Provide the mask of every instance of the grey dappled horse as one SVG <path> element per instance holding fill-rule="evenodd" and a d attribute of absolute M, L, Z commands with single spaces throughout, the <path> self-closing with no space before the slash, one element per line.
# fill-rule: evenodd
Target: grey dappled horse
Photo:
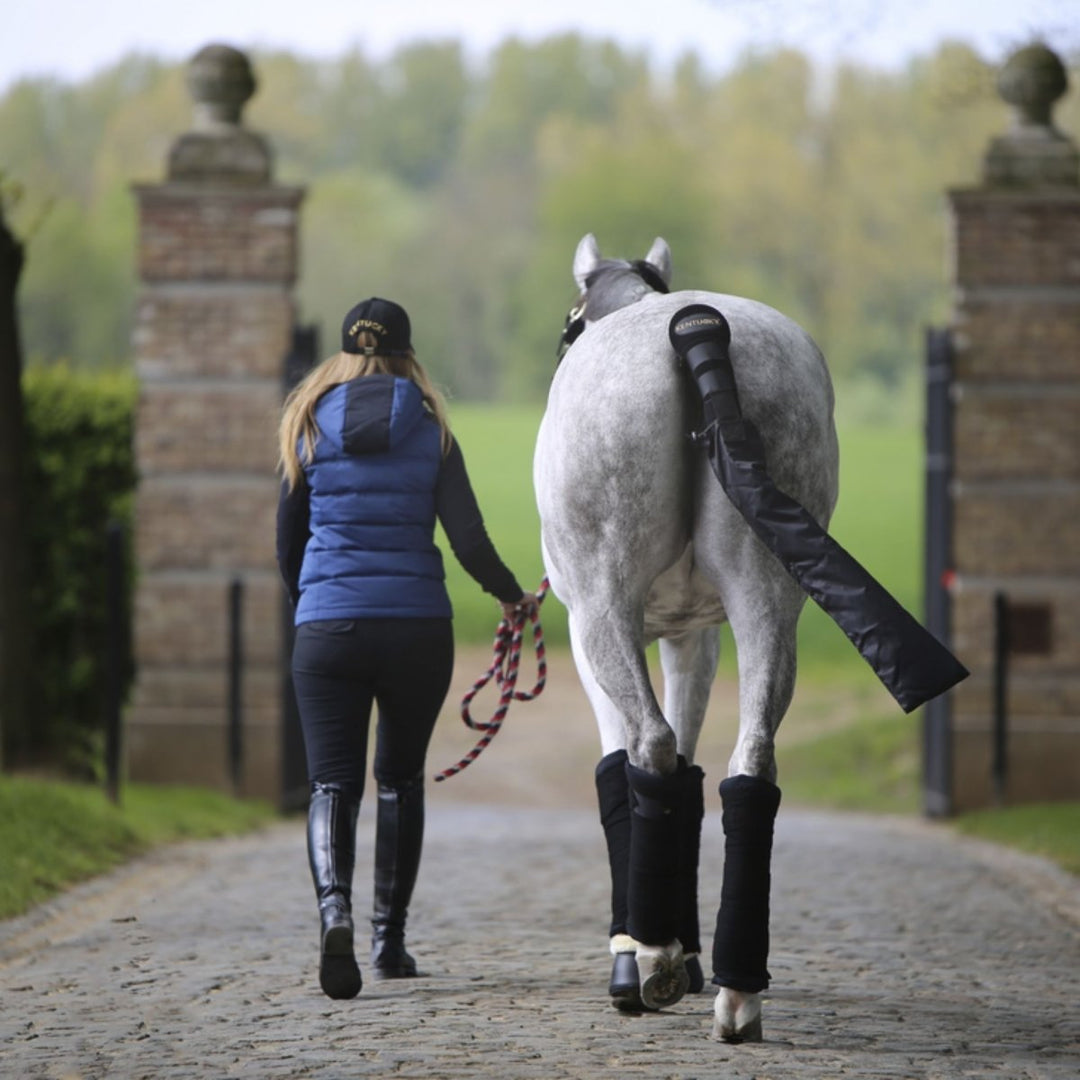
<path fill-rule="evenodd" d="M 769 863 L 777 805 L 774 737 L 792 697 L 796 666 L 796 624 L 806 596 L 753 532 L 724 492 L 692 434 L 702 426 L 701 396 L 668 339 L 671 316 L 688 304 L 708 304 L 722 312 L 731 327 L 730 356 L 743 413 L 760 430 L 772 479 L 826 527 L 836 502 L 838 461 L 831 382 L 822 355 L 807 333 L 780 312 L 751 299 L 699 291 L 666 292 L 672 270 L 667 243 L 658 237 L 643 262 L 603 259 L 592 234 L 578 245 L 572 269 L 582 297 L 571 318 L 582 329 L 556 369 L 535 452 L 534 481 L 541 521 L 543 556 L 552 589 L 568 610 L 573 657 L 599 726 L 603 757 L 597 768 L 597 787 L 612 875 L 612 996 L 621 1008 L 659 1008 L 702 986 L 697 935 L 697 865 L 703 807 L 702 772 L 692 763 L 719 654 L 718 627 L 727 620 L 736 642 L 739 683 L 739 733 L 722 789 L 726 841 L 724 881 L 713 951 L 716 1035 L 733 1040 L 760 1038 L 760 991 L 767 987 Z M 650 682 L 644 648 L 658 639 L 664 686 L 662 710 Z"/>

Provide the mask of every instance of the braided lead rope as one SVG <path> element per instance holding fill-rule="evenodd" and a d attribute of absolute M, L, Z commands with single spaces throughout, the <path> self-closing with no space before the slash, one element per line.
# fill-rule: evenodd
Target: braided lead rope
<path fill-rule="evenodd" d="M 549 588 L 548 578 L 544 577 L 536 594 L 537 608 L 527 615 L 523 613 L 511 623 L 507 618 L 499 622 L 494 641 L 494 654 L 492 664 L 463 697 L 461 708 L 462 721 L 470 728 L 484 733 L 470 752 L 456 764 L 441 771 L 434 778 L 438 783 L 462 771 L 478 757 L 499 731 L 512 701 L 530 701 L 539 696 L 546 684 L 546 655 L 539 609 Z M 516 684 L 520 666 L 525 620 L 531 621 L 537 660 L 537 679 L 532 691 L 516 691 Z M 482 688 L 494 679 L 501 692 L 498 705 L 490 721 L 482 722 L 472 719 L 470 704 Z"/>

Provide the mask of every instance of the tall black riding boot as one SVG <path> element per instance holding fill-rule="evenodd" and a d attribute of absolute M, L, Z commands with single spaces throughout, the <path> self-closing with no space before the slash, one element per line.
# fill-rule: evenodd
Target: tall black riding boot
<path fill-rule="evenodd" d="M 404 948 L 404 935 L 407 913 L 419 869 L 424 831 L 424 783 L 422 774 L 402 786 L 378 785 L 374 885 L 374 904 L 371 961 L 376 978 L 404 978 L 418 975 L 416 962 Z"/>
<path fill-rule="evenodd" d="M 320 986 L 330 998 L 347 999 L 355 997 L 361 989 L 362 978 L 354 956 L 354 927 L 351 911 L 351 888 L 355 857 L 355 837 L 359 800 L 337 785 L 314 782 L 310 799 L 307 836 L 309 861 L 320 912 Z"/>

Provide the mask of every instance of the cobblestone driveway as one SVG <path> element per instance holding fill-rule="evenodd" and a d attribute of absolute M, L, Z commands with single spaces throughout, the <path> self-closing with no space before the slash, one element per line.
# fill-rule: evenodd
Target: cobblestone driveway
<path fill-rule="evenodd" d="M 242 839 L 185 845 L 152 856 L 0 928 L 0 1075 L 6 1078 L 346 1078 L 680 1078 L 996 1078 L 1076 1080 L 1080 1073 L 1080 923 L 1075 882 L 1033 860 L 955 839 L 943 829 L 917 822 L 781 810 L 774 866 L 773 950 L 763 1045 L 729 1046 L 710 1038 L 712 994 L 709 990 L 660 1014 L 622 1016 L 606 1002 L 605 861 L 599 824 L 589 810 L 489 807 L 456 803 L 435 790 L 431 799 L 427 852 L 414 905 L 410 940 L 426 976 L 414 981 L 366 984 L 358 1000 L 338 1004 L 321 995 L 315 974 L 316 926 L 299 820 Z M 703 926 L 711 927 L 719 887 L 722 840 L 714 787 L 703 851 Z M 367 810 L 361 817 L 357 889 L 359 912 L 368 906 L 373 822 Z"/>

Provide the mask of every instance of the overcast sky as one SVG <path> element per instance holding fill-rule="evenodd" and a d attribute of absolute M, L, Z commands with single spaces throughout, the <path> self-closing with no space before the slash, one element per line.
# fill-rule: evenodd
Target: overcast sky
<path fill-rule="evenodd" d="M 354 45 L 376 59 L 413 40 L 450 37 L 464 41 L 471 55 L 478 57 L 510 34 L 532 40 L 566 30 L 614 38 L 625 46 L 646 50 L 660 64 L 692 49 L 714 70 L 723 70 L 744 48 L 790 44 L 826 61 L 845 54 L 882 66 L 897 66 L 912 54 L 928 52 L 945 37 L 968 41 L 993 62 L 1005 58 L 1012 49 L 1040 35 L 1060 50 L 1080 48 L 1080 0 L 671 0 L 329 0 L 4 0 L 5 11 L 0 26 L 0 92 L 22 76 L 53 75 L 69 81 L 84 78 L 134 49 L 173 59 L 184 59 L 212 40 L 247 48 L 288 48 L 309 56 L 335 57 Z"/>

